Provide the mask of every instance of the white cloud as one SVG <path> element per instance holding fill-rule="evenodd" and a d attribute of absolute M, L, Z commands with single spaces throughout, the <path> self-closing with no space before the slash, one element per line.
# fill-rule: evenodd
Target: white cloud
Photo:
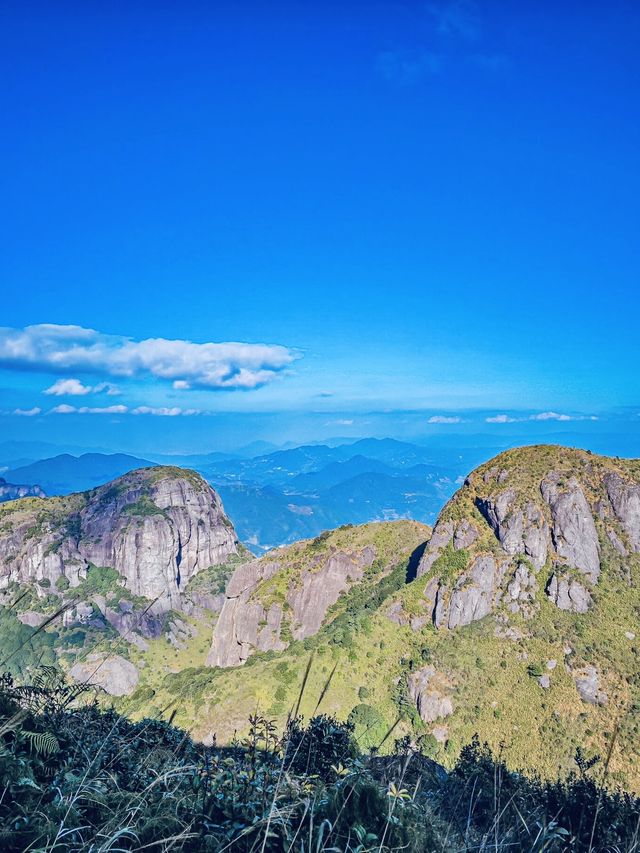
<path fill-rule="evenodd" d="M 124 405 L 115 405 L 104 407 L 90 407 L 86 406 L 78 407 L 66 404 L 61 404 L 49 410 L 49 414 L 126 414 L 128 411 L 128 407 Z"/>
<path fill-rule="evenodd" d="M 128 412 L 128 407 L 124 405 L 113 405 L 105 407 L 80 407 L 77 411 L 81 414 L 124 414 Z"/>
<path fill-rule="evenodd" d="M 13 411 L 13 414 L 19 416 L 31 417 L 39 415 L 42 411 L 40 407 L 34 407 L 30 409 L 24 409 L 18 408 Z"/>
<path fill-rule="evenodd" d="M 38 370 L 50 372 L 83 372 L 112 377 L 150 377 L 171 382 L 179 389 L 195 388 L 216 389 L 253 389 L 269 383 L 299 356 L 285 346 L 234 342 L 214 343 L 194 343 L 189 341 L 154 338 L 137 341 L 127 337 L 105 334 L 78 326 L 41 324 L 18 329 L 0 327 L 0 367 L 18 370 Z M 96 392 L 97 387 L 115 394 L 114 386 L 104 383 L 91 389 Z M 79 388 L 87 388 L 76 379 Z M 89 392 L 75 390 L 81 394 Z"/>
<path fill-rule="evenodd" d="M 530 416 L 529 420 L 542 421 L 554 420 L 559 421 L 569 421 L 575 419 L 570 416 L 565 414 L 561 414 L 554 412 L 550 411 L 532 415 Z"/>
<path fill-rule="evenodd" d="M 131 409 L 127 406 L 122 404 L 103 407 L 96 407 L 84 406 L 78 407 L 66 404 L 60 404 L 49 410 L 49 414 L 69 414 L 86 415 L 117 414 L 163 416 L 171 417 L 178 416 L 192 416 L 201 414 L 201 411 L 193 408 L 185 409 L 178 407 L 159 407 L 141 406 Z"/>
<path fill-rule="evenodd" d="M 498 424 L 507 423 L 512 423 L 517 421 L 518 419 L 509 416 L 505 414 L 501 414 L 493 416 L 488 417 L 484 420 L 488 423 L 494 423 Z"/>
<path fill-rule="evenodd" d="M 597 421 L 599 417 L 592 415 L 572 415 L 562 414 L 551 411 L 532 415 L 530 416 L 529 420 L 542 421 L 548 421 L 552 420 L 564 422 L 569 421 L 582 421 L 586 420 Z"/>
<path fill-rule="evenodd" d="M 429 418 L 427 422 L 429 424 L 457 424 L 462 422 L 462 419 L 459 417 L 453 417 L 437 415 Z"/>
<path fill-rule="evenodd" d="M 59 379 L 51 386 L 42 392 L 47 395 L 64 396 L 81 396 L 86 395 L 92 392 L 92 386 L 83 385 L 79 379 L 72 378 L 66 379 Z"/>
<path fill-rule="evenodd" d="M 72 414 L 77 412 L 77 407 L 66 404 L 61 404 L 56 406 L 49 410 L 49 414 Z"/>
<path fill-rule="evenodd" d="M 131 414 L 136 415 L 169 416 L 167 417 L 180 416 L 191 416 L 200 414 L 200 411 L 196 409 L 184 409 L 177 407 L 159 407 L 139 406 L 131 411 Z"/>
<path fill-rule="evenodd" d="M 61 379 L 56 381 L 53 385 L 43 391 L 45 395 L 66 396 L 84 396 L 92 393 L 96 394 L 105 393 L 109 396 L 119 395 L 121 393 L 119 387 L 107 382 L 103 382 L 93 386 L 83 384 L 79 379 L 75 378 Z"/>
<path fill-rule="evenodd" d="M 598 420 L 597 416 L 589 415 L 569 415 L 550 411 L 549 411 L 522 417 L 513 417 L 506 414 L 501 414 L 485 418 L 486 423 L 520 423 L 528 421 L 557 421 L 561 422 L 590 420 L 594 421 Z"/>

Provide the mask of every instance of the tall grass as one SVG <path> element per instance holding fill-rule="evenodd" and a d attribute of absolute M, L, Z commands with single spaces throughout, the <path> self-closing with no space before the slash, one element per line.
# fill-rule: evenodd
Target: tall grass
<path fill-rule="evenodd" d="M 313 718 L 306 723 L 298 714 L 312 664 L 311 659 L 284 732 L 258 713 L 251 718 L 249 735 L 229 747 L 203 746 L 169 723 L 151 719 L 134 724 L 111 710 L 101 710 L 95 702 L 80 704 L 77 689 L 69 686 L 55 669 L 46 670 L 29 686 L 16 686 L 7 675 L 0 682 L 0 850 L 48 853 L 120 851 L 231 851 L 235 853 L 389 853 L 393 851 L 554 853 L 567 850 L 582 853 L 639 853 L 640 805 L 636 798 L 607 790 L 607 767 L 616 742 L 615 732 L 602 771 L 579 759 L 574 777 L 551 784 L 512 773 L 477 740 L 464 749 L 457 767 L 450 775 L 415 750 L 407 739 L 397 742 L 393 755 L 362 754 L 349 726 L 317 712 L 330 689 L 333 671 L 319 693 Z M 383 737 L 392 737 L 394 726 Z"/>

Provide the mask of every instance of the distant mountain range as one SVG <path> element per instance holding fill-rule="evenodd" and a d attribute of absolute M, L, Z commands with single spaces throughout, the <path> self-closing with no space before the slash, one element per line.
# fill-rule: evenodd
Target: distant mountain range
<path fill-rule="evenodd" d="M 333 446 L 318 444 L 299 446 L 253 456 L 236 456 L 215 452 L 200 455 L 154 457 L 154 461 L 126 454 L 85 453 L 81 455 L 61 454 L 24 465 L 9 468 L 4 474 L 6 481 L 39 486 L 48 495 L 63 495 L 93 488 L 135 469 L 147 467 L 161 461 L 192 468 L 202 474 L 218 491 L 241 539 L 258 555 L 273 547 L 316 535 L 323 531 L 343 524 L 409 518 L 431 523 L 442 506 L 455 490 L 461 475 L 468 466 L 469 458 L 447 448 L 437 450 L 391 439 L 363 439 Z M 263 445 L 258 442 L 252 449 L 261 449 Z"/>
<path fill-rule="evenodd" d="M 132 470 L 151 466 L 153 462 L 124 454 L 87 453 L 80 456 L 74 456 L 66 453 L 5 471 L 4 479 L 10 483 L 24 483 L 39 486 L 49 496 L 62 495 L 91 489 Z"/>
<path fill-rule="evenodd" d="M 455 439 L 436 435 L 427 446 L 386 438 L 311 444 L 264 452 L 267 442 L 256 442 L 233 454 L 217 452 L 184 456 L 151 454 L 151 459 L 121 453 L 109 454 L 95 452 L 59 454 L 23 465 L 13 465 L 2 473 L 7 482 L 41 487 L 47 495 L 61 495 L 91 489 L 130 471 L 160 463 L 190 468 L 199 472 L 217 490 L 241 540 L 256 554 L 342 525 L 411 518 L 432 525 L 441 509 L 462 481 L 465 473 L 513 442 L 505 434 L 502 447 L 495 447 L 496 438 L 482 434 Z M 32 443 L 0 443 L 0 455 L 26 456 L 42 448 Z"/>

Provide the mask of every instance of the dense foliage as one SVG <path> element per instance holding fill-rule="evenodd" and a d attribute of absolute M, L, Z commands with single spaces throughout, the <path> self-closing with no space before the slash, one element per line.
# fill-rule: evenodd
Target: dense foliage
<path fill-rule="evenodd" d="M 353 851 L 527 851 L 633 852 L 639 849 L 640 802 L 628 796 L 608 793 L 593 779 L 599 764 L 577 755 L 577 774 L 562 783 L 542 783 L 513 774 L 477 740 L 465 749 L 454 772 L 449 774 L 412 750 L 409 741 L 398 742 L 394 756 L 359 755 L 352 728 L 324 715 L 313 718 L 307 726 L 294 717 L 282 737 L 268 719 L 252 717 L 249 737 L 226 748 L 197 744 L 169 722 L 149 719 L 134 724 L 112 710 L 76 701 L 84 688 L 67 686 L 56 670 L 45 667 L 30 686 L 16 686 L 9 674 L 0 681 L 0 848 L 7 851 L 220 851 Z"/>

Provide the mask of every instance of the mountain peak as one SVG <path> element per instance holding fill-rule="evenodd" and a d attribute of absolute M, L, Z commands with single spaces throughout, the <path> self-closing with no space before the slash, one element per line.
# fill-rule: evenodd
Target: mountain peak
<path fill-rule="evenodd" d="M 166 466 L 134 470 L 93 490 L 64 497 L 25 499 L 7 504 L 0 510 L 3 528 L 11 531 L 0 535 L 0 574 L 5 586 L 13 580 L 23 582 L 44 581 L 54 586 L 63 575 L 72 587 L 81 583 L 91 565 L 112 568 L 119 572 L 130 592 L 153 600 L 155 610 L 166 610 L 179 604 L 181 588 L 199 571 L 222 562 L 237 551 L 235 531 L 225 515 L 218 495 L 197 472 Z"/>
<path fill-rule="evenodd" d="M 586 451 L 553 445 L 539 445 L 506 451 L 473 471 L 442 511 L 418 569 L 418 576 L 429 575 L 424 599 L 435 626 L 452 628 L 468 624 L 499 608 L 531 617 L 536 613 L 535 594 L 541 588 L 559 609 L 585 613 L 590 608 L 608 550 L 621 558 L 640 551 L 640 461 L 603 457 Z"/>

